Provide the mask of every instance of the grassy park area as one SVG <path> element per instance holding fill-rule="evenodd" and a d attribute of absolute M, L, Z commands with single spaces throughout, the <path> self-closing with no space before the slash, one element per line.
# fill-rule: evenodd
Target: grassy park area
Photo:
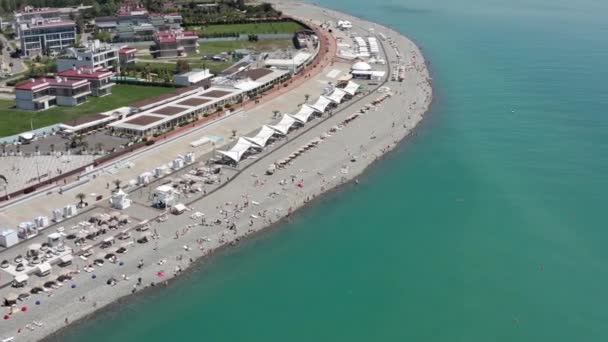
<path fill-rule="evenodd" d="M 281 50 L 293 48 L 293 44 L 291 40 L 285 39 L 271 39 L 254 42 L 243 40 L 219 41 L 213 41 L 200 43 L 198 54 L 190 54 L 186 57 L 166 59 L 154 59 L 151 55 L 137 56 L 138 61 L 134 65 L 140 69 L 147 68 L 150 72 L 158 74 L 163 71 L 174 72 L 176 68 L 176 64 L 177 60 L 186 60 L 191 68 L 206 68 L 210 69 L 211 73 L 216 74 L 227 68 L 236 61 L 216 61 L 203 59 L 203 56 L 211 56 L 223 53 L 230 53 L 235 50 L 240 49 L 247 49 L 255 51 L 268 51 Z"/>
<path fill-rule="evenodd" d="M 87 102 L 79 106 L 71 107 L 56 107 L 43 111 L 38 112 L 21 110 L 15 108 L 15 101 L 11 100 L 0 100 L 0 137 L 8 136 L 31 130 L 30 121 L 33 123 L 34 128 L 39 128 L 71 120 L 80 117 L 112 110 L 119 107 L 127 106 L 134 102 L 174 91 L 174 88 L 136 86 L 132 85 L 115 85 L 112 89 L 112 95 L 104 97 L 89 97 Z"/>
<path fill-rule="evenodd" d="M 232 24 L 223 24 L 200 26 L 191 26 L 187 28 L 195 31 L 200 35 L 211 35 L 235 33 L 242 34 L 265 34 L 294 33 L 299 30 L 305 28 L 297 22 L 286 21 L 288 22 L 266 22 L 254 23 Z"/>

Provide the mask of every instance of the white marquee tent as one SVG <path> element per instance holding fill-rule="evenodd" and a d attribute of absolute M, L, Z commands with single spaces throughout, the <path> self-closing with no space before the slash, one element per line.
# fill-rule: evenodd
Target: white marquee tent
<path fill-rule="evenodd" d="M 256 145 L 260 147 L 265 147 L 268 141 L 273 135 L 278 133 L 277 131 L 270 127 L 266 125 L 264 125 L 258 133 L 253 137 L 252 138 L 248 137 L 244 137 L 244 140 L 245 139 Z"/>
<path fill-rule="evenodd" d="M 293 118 L 300 122 L 300 123 L 305 124 L 316 111 L 315 109 L 308 105 L 304 104 L 300 109 L 297 114 L 293 115 Z"/>
<path fill-rule="evenodd" d="M 293 117 L 287 114 L 284 114 L 283 117 L 280 122 L 275 125 L 270 125 L 269 127 L 275 130 L 284 135 L 288 133 L 291 126 L 297 121 Z"/>
<path fill-rule="evenodd" d="M 228 151 L 217 150 L 217 152 L 224 155 L 228 157 L 236 162 L 239 162 L 243 156 L 253 145 L 251 142 L 241 137 L 239 137 L 236 144 Z"/>
<path fill-rule="evenodd" d="M 343 90 L 338 88 L 336 88 L 330 95 L 328 98 L 333 102 L 337 104 L 338 104 L 342 102 L 342 100 L 347 93 Z"/>
<path fill-rule="evenodd" d="M 352 96 L 354 96 L 356 92 L 359 88 L 360 86 L 359 84 L 352 81 L 349 81 L 345 88 L 344 87 L 343 91 Z"/>
<path fill-rule="evenodd" d="M 312 105 L 311 106 L 312 108 L 321 113 L 324 113 L 327 108 L 332 101 L 328 98 L 324 96 L 320 96 L 318 100 Z"/>

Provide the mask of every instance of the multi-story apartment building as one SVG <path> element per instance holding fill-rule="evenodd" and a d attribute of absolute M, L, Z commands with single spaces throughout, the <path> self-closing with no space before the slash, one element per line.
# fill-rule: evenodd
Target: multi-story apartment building
<path fill-rule="evenodd" d="M 91 94 L 90 83 L 86 80 L 70 80 L 65 78 L 57 77 L 52 79 L 46 78 L 33 79 L 29 82 L 19 85 L 15 87 L 16 102 L 17 108 L 28 110 L 44 110 L 56 105 L 65 106 L 75 106 L 86 102 L 87 96 Z"/>
<path fill-rule="evenodd" d="M 36 8 L 32 6 L 25 6 L 22 10 L 14 12 L 14 19 L 16 23 L 28 22 L 32 19 L 40 18 L 45 19 L 56 19 L 54 20 L 62 19 L 66 20 L 69 19 L 69 13 L 62 12 L 59 8 L 52 8 L 48 7 L 40 8 Z"/>
<path fill-rule="evenodd" d="M 85 80 L 90 84 L 91 95 L 98 97 L 106 96 L 111 94 L 111 88 L 116 84 L 111 81 L 111 78 L 115 73 L 107 69 L 95 68 L 76 68 L 66 70 L 56 73 L 61 78 L 74 81 Z"/>
<path fill-rule="evenodd" d="M 19 33 L 21 44 L 22 54 L 26 56 L 33 56 L 37 55 L 58 53 L 71 46 L 76 43 L 76 26 L 74 22 L 69 20 L 52 20 L 40 18 L 34 18 L 27 22 L 23 22 L 19 24 Z"/>
<path fill-rule="evenodd" d="M 156 58 L 177 57 L 187 56 L 188 53 L 198 53 L 198 42 L 197 44 L 198 37 L 194 32 L 190 31 L 178 30 L 159 31 L 155 34 L 154 39 L 157 48 L 153 52 Z"/>
<path fill-rule="evenodd" d="M 152 36 L 155 32 L 160 31 L 180 28 L 182 23 L 182 16 L 178 13 L 150 13 L 140 4 L 127 2 L 120 7 L 115 16 L 103 17 L 99 17 L 95 19 L 97 30 L 102 31 L 113 33 L 119 40 L 147 39 Z"/>
<path fill-rule="evenodd" d="M 59 72 L 75 68 L 99 68 L 114 69 L 115 65 L 119 65 L 119 49 L 109 44 L 102 43 L 98 40 L 95 40 L 82 48 L 68 48 L 65 54 L 57 59 L 57 71 Z"/>

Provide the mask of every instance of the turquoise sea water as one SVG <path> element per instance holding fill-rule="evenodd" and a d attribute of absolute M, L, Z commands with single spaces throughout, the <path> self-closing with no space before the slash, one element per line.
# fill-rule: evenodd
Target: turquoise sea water
<path fill-rule="evenodd" d="M 75 328 L 56 339 L 63 341 L 482 341 L 608 341 L 608 227 L 606 223 L 606 194 L 608 190 L 608 26 L 606 1 L 492 0 L 374 0 L 329 0 L 324 5 L 391 26 L 416 40 L 431 63 L 437 101 L 415 137 L 373 168 L 355 186 L 333 193 L 295 216 L 293 222 L 211 259 L 205 266 L 163 290 L 136 299 Z"/>

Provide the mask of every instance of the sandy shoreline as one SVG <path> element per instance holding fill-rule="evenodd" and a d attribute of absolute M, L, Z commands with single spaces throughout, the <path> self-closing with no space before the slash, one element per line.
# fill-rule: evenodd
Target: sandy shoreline
<path fill-rule="evenodd" d="M 265 176 L 264 172 L 269 163 L 283 158 L 300 146 L 343 122 L 346 117 L 382 94 L 373 93 L 366 97 L 358 97 L 340 106 L 336 112 L 322 121 L 312 123 L 288 141 L 241 170 L 240 175 L 225 185 L 223 189 L 192 204 L 193 210 L 204 212 L 211 221 L 218 210 L 227 211 L 233 214 L 238 230 L 230 231 L 221 227 L 199 226 L 184 229 L 182 235 L 173 239 L 176 224 L 159 224 L 155 226 L 164 238 L 137 248 L 133 255 L 127 255 L 122 269 L 110 272 L 117 277 L 121 274 L 127 275 L 129 280 L 119 281 L 116 286 L 105 286 L 107 267 L 98 273 L 104 284 L 78 281 L 78 293 L 87 295 L 86 300 L 79 302 L 76 294 L 68 295 L 69 289 L 61 289 L 51 298 L 42 301 L 67 302 L 44 311 L 44 326 L 31 330 L 23 329 L 22 333 L 8 333 L 2 328 L 0 338 L 14 336 L 16 341 L 61 340 L 61 334 L 79 321 L 94 319 L 96 314 L 115 309 L 129 299 L 132 289 L 136 289 L 135 295 L 148 295 L 164 286 L 149 287 L 150 283 L 161 284 L 198 266 L 213 252 L 236 244 L 245 237 L 278 228 L 296 210 L 303 207 L 319 195 L 339 190 L 356 178 L 371 164 L 396 147 L 403 139 L 411 134 L 431 105 L 432 93 L 429 74 L 422 54 L 413 42 L 391 30 L 350 16 L 310 5 L 280 4 L 281 10 L 291 15 L 296 8 L 298 16 L 319 20 L 336 20 L 337 16 L 351 20 L 355 26 L 375 27 L 377 31 L 387 32 L 395 40 L 406 60 L 413 55 L 418 64 L 407 74 L 408 81 L 401 83 L 387 82 L 394 94 L 375 110 L 371 110 L 334 133 L 317 147 L 303 154 L 285 169 L 279 169 L 273 176 Z M 12 329 L 38 317 L 15 317 L 0 324 Z M 135 266 L 140 255 L 147 263 L 140 270 Z M 144 278 L 140 287 L 132 286 L 137 277 Z M 153 276 L 160 271 L 165 274 L 161 280 Z M 166 259 L 160 266 L 156 259 Z M 384 42 L 388 54 L 391 47 Z M 184 271 L 174 272 L 177 266 Z M 198 243 L 203 236 L 208 240 Z M 181 246 L 187 246 L 192 249 L 187 251 Z M 237 210 L 231 210 L 236 202 Z M 64 316 L 70 324 L 65 325 Z"/>

